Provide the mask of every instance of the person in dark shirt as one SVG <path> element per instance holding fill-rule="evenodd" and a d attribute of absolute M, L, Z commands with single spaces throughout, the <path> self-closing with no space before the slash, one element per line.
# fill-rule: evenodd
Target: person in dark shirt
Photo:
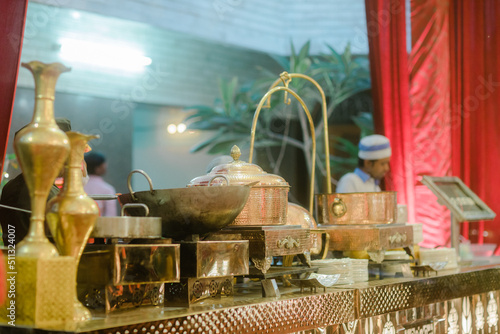
<path fill-rule="evenodd" d="M 0 204 L 7 206 L 25 210 L 23 211 L 7 208 L 0 205 L 0 222 L 3 232 L 3 238 L 4 244 L 11 244 L 7 242 L 8 236 L 6 232 L 8 231 L 8 225 L 15 226 L 15 242 L 16 244 L 25 238 L 28 232 L 30 224 L 30 213 L 25 211 L 31 211 L 31 205 L 29 191 L 22 173 L 18 175 L 18 176 L 6 183 L 2 190 L 0 198 Z M 60 129 L 66 132 L 71 130 L 71 124 L 69 120 L 64 118 L 56 118 L 56 122 Z M 51 189 L 47 200 L 49 200 L 59 193 L 59 189 L 54 184 Z"/>

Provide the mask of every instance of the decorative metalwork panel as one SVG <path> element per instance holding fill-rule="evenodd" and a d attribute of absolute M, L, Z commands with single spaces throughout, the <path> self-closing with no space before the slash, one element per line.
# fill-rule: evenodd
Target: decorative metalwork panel
<path fill-rule="evenodd" d="M 195 277 L 199 278 L 206 277 L 219 277 L 245 275 L 249 273 L 249 242 L 246 240 L 232 240 L 228 241 L 222 240 L 212 240 L 210 241 L 203 241 L 191 242 L 185 241 L 180 243 L 181 247 L 180 257 L 181 277 Z"/>
<path fill-rule="evenodd" d="M 244 298 L 236 293 L 229 303 L 223 303 L 216 299 L 208 298 L 189 308 L 145 308 L 122 315 L 118 312 L 103 319 L 97 318 L 79 328 L 78 333 L 107 334 L 219 333 L 298 333 L 365 334 L 468 334 L 499 334 L 500 268 L 491 268 L 433 277 L 414 279 L 387 279 L 350 285 L 344 290 L 330 289 L 328 293 L 301 294 L 290 289 L 290 298 L 262 298 L 258 292 L 245 289 L 249 294 Z M 195 279 L 191 291 L 195 296 L 202 297 L 204 292 L 215 296 L 221 284 L 212 279 L 207 279 L 203 286 Z M 45 333 L 37 328 L 34 332 Z"/>
<path fill-rule="evenodd" d="M 441 276 L 416 280 L 414 278 L 402 283 L 400 278 L 393 280 L 394 284 L 390 284 L 390 280 L 383 280 L 379 282 L 373 282 L 364 286 L 356 286 L 359 296 L 359 317 L 365 318 L 388 313 L 395 311 L 457 298 L 464 296 L 488 292 L 500 289 L 499 269 L 492 268 L 479 271 L 474 271 L 451 275 Z"/>
<path fill-rule="evenodd" d="M 329 246 L 331 250 L 356 250 L 377 251 L 384 250 L 407 247 L 413 245 L 413 229 L 411 225 L 400 225 L 390 224 L 388 225 L 326 225 L 322 226 L 330 236 L 330 241 Z"/>
<path fill-rule="evenodd" d="M 143 284 L 119 286 L 107 285 L 103 287 L 87 286 L 78 286 L 79 300 L 88 308 L 93 310 L 100 309 L 104 309 L 106 313 L 117 310 L 121 310 L 139 307 L 139 306 L 152 305 L 154 306 L 162 304 L 164 299 L 164 283 L 157 284 L 153 283 L 151 284 Z"/>
<path fill-rule="evenodd" d="M 219 310 L 164 320 L 100 330 L 90 331 L 80 333 L 99 334 L 156 334 L 179 333 L 289 333 L 347 322 L 354 320 L 354 291 L 350 290 L 333 293 L 310 295 L 299 298 L 269 302 Z"/>
<path fill-rule="evenodd" d="M 251 258 L 263 258 L 271 256 L 280 256 L 301 254 L 309 250 L 311 245 L 310 234 L 310 230 L 302 228 L 299 226 L 267 226 L 263 227 L 247 226 L 241 226 L 239 227 L 227 228 L 218 232 L 221 234 L 240 234 L 243 240 L 249 240 L 249 252 Z"/>

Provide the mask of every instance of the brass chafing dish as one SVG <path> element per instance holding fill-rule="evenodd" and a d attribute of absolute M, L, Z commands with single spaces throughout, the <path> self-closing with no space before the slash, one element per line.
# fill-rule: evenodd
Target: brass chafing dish
<path fill-rule="evenodd" d="M 158 305 L 164 302 L 164 283 L 179 282 L 180 278 L 180 245 L 171 243 L 167 240 L 163 240 L 163 243 L 149 244 L 120 244 L 98 245 L 87 245 L 79 264 L 77 277 L 78 297 L 84 305 L 91 309 L 103 309 L 107 312 L 145 305 Z"/>
<path fill-rule="evenodd" d="M 316 209 L 318 220 L 323 228 L 330 236 L 329 248 L 333 250 L 346 251 L 367 251 L 372 260 L 380 263 L 384 258 L 385 251 L 390 249 L 403 248 L 410 254 L 413 243 L 413 229 L 411 225 L 396 223 L 397 215 L 397 209 L 396 192 L 386 191 L 387 192 L 357 193 L 344 193 L 322 194 L 317 195 Z"/>
<path fill-rule="evenodd" d="M 342 225 L 346 224 L 353 225 L 380 224 L 388 224 L 395 223 L 397 218 L 397 193 L 394 191 L 385 191 L 381 192 L 347 193 L 317 194 L 316 211 L 319 224 L 326 225 Z"/>
<path fill-rule="evenodd" d="M 230 185 L 245 185 L 254 182 L 259 182 L 251 187 L 250 194 L 244 208 L 229 226 L 284 225 L 286 222 L 289 185 L 282 177 L 267 173 L 259 166 L 239 160 L 242 151 L 236 146 L 232 146 L 231 155 L 234 161 L 230 163 L 215 166 L 209 174 L 195 178 L 189 183 L 188 187 L 215 185 L 226 181 L 222 178 L 218 179 L 217 176 L 225 176 Z"/>
<path fill-rule="evenodd" d="M 130 203 L 123 206 L 119 217 L 99 217 L 91 234 L 92 238 L 107 240 L 107 244 L 96 243 L 87 245 L 82 255 L 78 270 L 77 280 L 78 296 L 82 303 L 91 309 L 103 309 L 107 312 L 145 305 L 159 305 L 163 303 L 164 297 L 164 283 L 179 282 L 180 278 L 180 245 L 172 243 L 171 239 L 162 238 L 162 222 L 160 217 L 148 217 L 149 209 L 144 203 Z M 142 211 L 143 216 L 139 217 L 123 215 L 129 210 Z"/>
<path fill-rule="evenodd" d="M 165 291 L 166 295 L 165 302 L 165 306 L 188 306 L 206 298 L 227 297 L 233 295 L 233 282 L 235 277 L 249 274 L 249 241 L 236 238 L 219 238 L 216 240 L 199 240 L 197 236 L 192 236 L 192 241 L 180 241 L 181 251 L 181 279 L 179 283 L 165 284 Z"/>

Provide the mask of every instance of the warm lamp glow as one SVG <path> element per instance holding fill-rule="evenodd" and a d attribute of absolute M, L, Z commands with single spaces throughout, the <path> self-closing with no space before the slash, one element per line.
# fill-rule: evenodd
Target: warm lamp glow
<path fill-rule="evenodd" d="M 169 124 L 167 128 L 168 133 L 173 134 L 175 134 L 177 131 L 177 126 L 174 124 Z"/>
<path fill-rule="evenodd" d="M 106 43 L 102 42 L 95 42 L 72 39 L 63 39 L 60 41 L 61 45 L 60 57 L 69 62 L 76 62 L 89 64 L 103 67 L 135 72 L 139 72 L 152 63 L 151 58 L 144 56 L 142 52 L 130 46 L 119 45 L 111 41 Z"/>
<path fill-rule="evenodd" d="M 186 125 L 183 123 L 181 123 L 177 125 L 177 132 L 179 133 L 183 133 L 186 129 Z"/>

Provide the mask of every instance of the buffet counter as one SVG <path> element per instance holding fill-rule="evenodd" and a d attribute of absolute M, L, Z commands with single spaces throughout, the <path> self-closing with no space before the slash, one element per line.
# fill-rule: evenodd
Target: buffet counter
<path fill-rule="evenodd" d="M 500 285 L 500 268 L 492 259 L 487 263 L 440 272 L 429 277 L 411 278 L 391 278 L 328 288 L 324 291 L 302 291 L 296 287 L 280 287 L 281 298 L 262 298 L 260 281 L 249 281 L 235 285 L 234 296 L 209 299 L 186 308 L 160 307 L 147 307 L 105 314 L 94 313 L 92 320 L 80 324 L 76 330 L 65 330 L 61 328 L 41 329 L 0 325 L 0 333 L 81 333 L 106 334 L 211 333 L 293 333 L 305 331 L 309 333 L 369 334 L 374 333 L 392 334 L 404 330 L 405 334 L 420 333 L 498 333 Z"/>

